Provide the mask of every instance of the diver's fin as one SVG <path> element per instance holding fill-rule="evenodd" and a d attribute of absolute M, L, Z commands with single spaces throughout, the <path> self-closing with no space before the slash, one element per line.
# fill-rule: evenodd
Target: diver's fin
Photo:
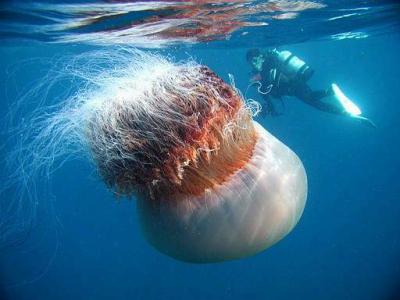
<path fill-rule="evenodd" d="M 332 94 L 333 92 L 332 97 L 337 101 L 337 105 L 342 109 L 345 114 L 347 114 L 352 117 L 359 116 L 361 115 L 361 111 L 359 107 L 346 96 L 335 83 L 331 83 Z"/>
<path fill-rule="evenodd" d="M 336 105 L 339 110 L 345 115 L 358 120 L 361 123 L 370 127 L 376 128 L 376 125 L 370 120 L 362 115 L 361 109 L 351 100 L 347 97 L 335 83 L 332 83 L 331 88 L 331 101 L 336 101 Z"/>
<path fill-rule="evenodd" d="M 365 117 L 359 116 L 355 116 L 354 118 L 358 120 L 361 123 L 365 125 L 373 128 L 377 128 L 376 124 L 372 121 L 369 119 Z"/>

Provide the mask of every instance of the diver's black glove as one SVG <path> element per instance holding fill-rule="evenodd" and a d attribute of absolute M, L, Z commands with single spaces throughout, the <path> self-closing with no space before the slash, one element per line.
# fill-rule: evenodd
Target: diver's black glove
<path fill-rule="evenodd" d="M 264 117 L 269 116 L 278 116 L 283 114 L 279 112 L 278 112 L 275 107 L 271 99 L 265 101 L 261 111 L 260 116 Z"/>

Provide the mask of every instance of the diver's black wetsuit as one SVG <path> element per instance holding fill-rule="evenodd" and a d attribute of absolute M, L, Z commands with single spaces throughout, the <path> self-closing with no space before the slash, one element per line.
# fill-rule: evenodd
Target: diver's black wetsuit
<path fill-rule="evenodd" d="M 294 96 L 317 109 L 328 112 L 340 114 L 342 112 L 335 106 L 321 100 L 332 93 L 328 90 L 313 90 L 308 86 L 306 82 L 312 75 L 312 70 L 308 78 L 302 78 L 298 76 L 290 77 L 284 73 L 281 65 L 276 56 L 277 51 L 269 51 L 262 54 L 265 60 L 262 65 L 261 71 L 259 72 L 253 70 L 253 75 L 258 75 L 261 86 L 259 90 L 265 102 L 267 114 L 276 115 L 280 114 L 276 110 L 273 103 L 273 98 L 278 99 L 282 99 L 283 96 Z"/>

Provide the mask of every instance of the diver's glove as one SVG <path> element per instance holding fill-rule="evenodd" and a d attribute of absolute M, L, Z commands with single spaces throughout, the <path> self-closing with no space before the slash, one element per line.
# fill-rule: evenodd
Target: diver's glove
<path fill-rule="evenodd" d="M 277 110 L 271 98 L 269 98 L 265 101 L 264 101 L 260 116 L 263 117 L 270 116 L 274 116 L 274 117 L 282 115 L 282 113 Z"/>

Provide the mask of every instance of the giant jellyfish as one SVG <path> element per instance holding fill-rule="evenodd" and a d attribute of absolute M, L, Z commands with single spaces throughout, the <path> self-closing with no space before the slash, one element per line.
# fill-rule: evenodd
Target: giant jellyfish
<path fill-rule="evenodd" d="M 36 168 L 41 168 L 71 154 L 86 155 L 94 164 L 100 177 L 111 191 L 120 197 L 134 198 L 137 202 L 137 214 L 145 238 L 154 247 L 161 252 L 176 259 L 196 263 L 216 262 L 241 258 L 258 253 L 274 244 L 291 231 L 301 217 L 307 197 L 307 180 L 305 171 L 301 162 L 294 152 L 254 121 L 251 103 L 245 100 L 235 87 L 225 82 L 209 68 L 193 61 L 175 62 L 161 56 L 134 51 L 121 51 L 118 55 L 102 56 L 103 61 L 109 59 L 114 66 L 91 68 L 99 61 L 98 57 L 90 64 L 91 71 L 85 74 L 86 68 L 72 74 L 84 80 L 84 84 L 72 95 L 61 103 L 53 113 L 41 117 L 36 129 L 38 133 L 29 147 L 35 154 Z"/>

